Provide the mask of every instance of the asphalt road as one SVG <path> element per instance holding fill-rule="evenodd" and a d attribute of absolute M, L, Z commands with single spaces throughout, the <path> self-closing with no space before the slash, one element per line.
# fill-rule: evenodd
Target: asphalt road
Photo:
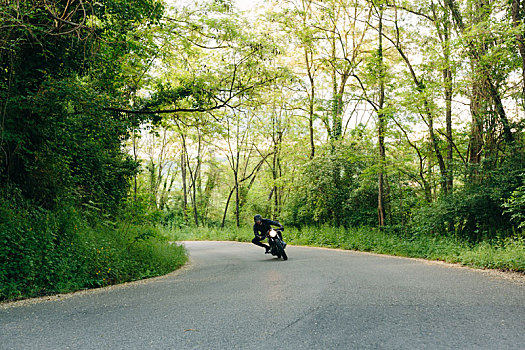
<path fill-rule="evenodd" d="M 414 260 L 335 250 L 295 247 L 288 246 L 289 261 L 281 261 L 264 254 L 263 249 L 249 244 L 222 242 L 187 242 L 192 264 L 174 274 L 140 283 L 82 293 L 49 301 L 12 306 L 0 306 L 0 349 L 306 349 L 525 349 L 525 286 L 522 280 L 512 281 L 465 268 L 456 268 Z"/>

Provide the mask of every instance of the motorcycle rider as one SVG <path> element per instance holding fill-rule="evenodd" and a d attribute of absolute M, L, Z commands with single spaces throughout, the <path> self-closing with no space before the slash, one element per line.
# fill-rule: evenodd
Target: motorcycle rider
<path fill-rule="evenodd" d="M 252 241 L 253 244 L 260 246 L 265 248 L 266 250 L 265 254 L 268 254 L 270 252 L 270 248 L 268 245 L 261 243 L 266 237 L 267 232 L 273 227 L 270 226 L 279 226 L 279 230 L 284 230 L 284 227 L 279 222 L 270 220 L 269 219 L 265 219 L 260 215 L 258 214 L 254 216 L 254 224 L 253 228 L 255 237 Z M 279 235 L 282 241 L 282 236 L 279 231 Z"/>

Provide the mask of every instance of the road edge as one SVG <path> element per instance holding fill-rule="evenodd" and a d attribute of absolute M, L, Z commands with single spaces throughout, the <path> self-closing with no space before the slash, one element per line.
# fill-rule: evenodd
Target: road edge
<path fill-rule="evenodd" d="M 10 308 L 43 303 L 65 300 L 73 297 L 94 294 L 136 286 L 163 280 L 171 277 L 175 277 L 182 273 L 187 271 L 194 266 L 191 258 L 188 254 L 188 259 L 186 263 L 177 269 L 167 274 L 159 276 L 128 282 L 98 288 L 86 289 L 67 293 L 10 301 L 0 302 L 0 310 Z M 437 265 L 450 268 L 463 269 L 483 274 L 487 276 L 525 286 L 525 274 L 518 272 L 493 269 L 482 269 L 472 267 L 458 263 L 451 263 L 439 260 L 431 260 L 420 258 L 407 257 L 385 254 L 347 249 L 313 246 L 288 244 L 289 247 L 293 247 L 313 249 L 337 251 L 358 254 L 389 258 L 402 259 L 415 261 L 429 265 Z M 175 242 L 181 244 L 185 242 L 210 242 L 233 243 L 248 245 L 253 244 L 249 242 L 212 240 L 187 240 Z"/>
<path fill-rule="evenodd" d="M 478 268 L 458 263 L 453 263 L 440 260 L 433 260 L 395 255 L 347 249 L 330 247 L 302 245 L 296 245 L 288 242 L 288 247 L 299 247 L 304 248 L 328 250 L 346 252 L 350 252 L 358 254 L 362 254 L 388 258 L 405 259 L 416 261 L 429 265 L 437 265 L 450 268 L 463 269 L 484 274 L 488 276 L 512 282 L 516 284 L 525 286 L 525 273 L 520 272 L 495 269 L 486 269 Z M 237 243 L 251 245 L 251 242 L 219 240 L 187 240 L 185 241 L 177 241 L 177 243 L 192 242 L 224 242 Z"/>
<path fill-rule="evenodd" d="M 11 301 L 6 301 L 0 302 L 0 310 L 37 304 L 66 300 L 74 297 L 95 294 L 132 287 L 149 283 L 153 283 L 159 281 L 172 277 L 175 277 L 184 272 L 188 271 L 193 265 L 191 258 L 188 256 L 187 262 L 175 270 L 164 275 L 157 276 L 133 281 L 96 288 L 84 289 L 67 293 L 62 293 L 39 297 L 23 299 Z"/>

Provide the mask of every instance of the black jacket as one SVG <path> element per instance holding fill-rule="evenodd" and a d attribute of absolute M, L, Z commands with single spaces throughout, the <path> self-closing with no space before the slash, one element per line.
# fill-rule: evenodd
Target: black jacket
<path fill-rule="evenodd" d="M 254 233 L 257 237 L 257 234 L 258 236 L 260 231 L 260 235 L 266 235 L 267 232 L 271 229 L 271 225 L 275 226 L 279 226 L 279 228 L 283 228 L 283 226 L 278 222 L 267 219 L 262 219 L 262 221 L 260 225 L 256 223 L 255 223 L 253 227 Z"/>

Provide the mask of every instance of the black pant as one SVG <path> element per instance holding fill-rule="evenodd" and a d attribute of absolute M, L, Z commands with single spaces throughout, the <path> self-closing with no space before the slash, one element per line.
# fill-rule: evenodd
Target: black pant
<path fill-rule="evenodd" d="M 269 248 L 269 246 L 260 242 L 266 238 L 264 236 L 260 238 L 256 236 L 252 239 L 252 243 L 259 246 L 266 248 Z"/>

